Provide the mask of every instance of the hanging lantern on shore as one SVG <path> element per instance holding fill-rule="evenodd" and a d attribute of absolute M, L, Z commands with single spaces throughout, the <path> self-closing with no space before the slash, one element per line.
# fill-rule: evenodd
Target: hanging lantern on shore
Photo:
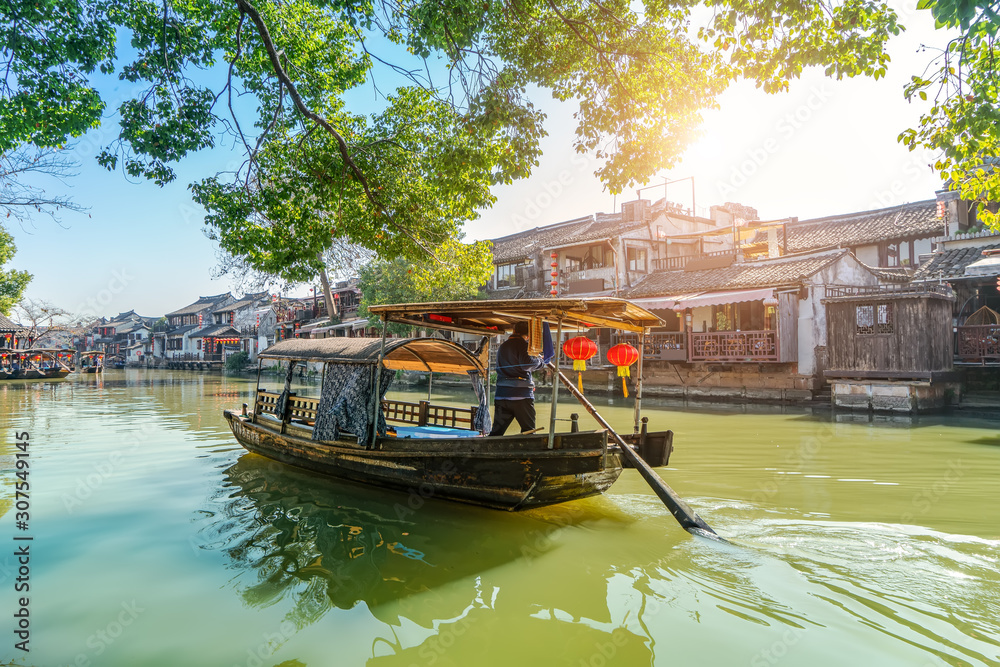
<path fill-rule="evenodd" d="M 608 362 L 617 367 L 619 377 L 622 377 L 622 384 L 624 397 L 628 398 L 627 386 L 625 378 L 630 377 L 630 366 L 638 360 L 639 356 L 638 350 L 630 344 L 624 343 L 620 343 L 610 348 L 607 352 L 607 358 Z"/>
<path fill-rule="evenodd" d="M 568 340 L 563 343 L 563 351 L 566 356 L 574 361 L 573 369 L 578 372 L 578 387 L 581 392 L 583 391 L 582 382 L 582 372 L 586 370 L 586 361 L 594 356 L 597 352 L 597 346 L 595 342 L 589 338 L 584 336 L 578 336 Z"/>
<path fill-rule="evenodd" d="M 776 309 L 778 305 L 778 299 L 772 295 L 762 300 L 762 302 L 765 308 L 772 309 Z"/>

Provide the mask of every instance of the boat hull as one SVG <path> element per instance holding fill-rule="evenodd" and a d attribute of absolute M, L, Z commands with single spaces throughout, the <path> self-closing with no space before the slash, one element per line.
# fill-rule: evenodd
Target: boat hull
<path fill-rule="evenodd" d="M 608 446 L 606 432 L 558 434 L 552 451 L 547 448 L 547 435 L 508 436 L 496 438 L 450 438 L 436 439 L 380 438 L 372 450 L 348 441 L 311 441 L 309 429 L 286 424 L 286 433 L 280 433 L 280 422 L 256 423 L 234 411 L 226 410 L 224 414 L 237 440 L 248 450 L 280 462 L 364 484 L 391 488 L 410 493 L 410 498 L 403 502 L 412 505 L 430 497 L 470 503 L 496 509 L 519 510 L 553 504 L 600 494 L 616 481 L 622 470 L 621 456 L 616 446 Z"/>

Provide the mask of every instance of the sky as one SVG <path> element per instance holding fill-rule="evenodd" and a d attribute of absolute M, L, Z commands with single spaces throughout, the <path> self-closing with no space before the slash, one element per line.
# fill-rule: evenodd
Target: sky
<path fill-rule="evenodd" d="M 894 5 L 907 31 L 890 42 L 891 62 L 886 77 L 877 81 L 863 78 L 837 81 L 825 78 L 821 70 L 809 70 L 784 93 L 770 96 L 745 83 L 737 83 L 719 98 L 719 109 L 705 111 L 703 131 L 676 167 L 651 180 L 650 186 L 678 180 L 672 185 L 645 190 L 642 196 L 656 200 L 664 195 L 688 208 L 693 203 L 698 214 L 707 216 L 709 207 L 733 201 L 756 208 L 762 220 L 796 217 L 800 220 L 885 207 L 933 198 L 942 185 L 929 166 L 933 156 L 908 150 L 895 139 L 902 130 L 915 126 L 923 108 L 905 100 L 901 91 L 912 74 L 921 74 L 936 52 L 945 39 L 927 12 L 915 10 L 915 0 Z M 112 118 L 74 144 L 74 155 L 80 166 L 78 175 L 64 182 L 46 182 L 49 192 L 65 194 L 87 209 L 86 213 L 62 212 L 58 224 L 41 215 L 26 226 L 7 220 L 18 250 L 11 265 L 35 275 L 25 294 L 83 317 L 107 316 L 134 309 L 141 315 L 156 316 L 181 308 L 202 296 L 235 290 L 230 278 L 213 279 L 217 247 L 203 234 L 203 210 L 192 202 L 186 184 L 238 164 L 241 156 L 224 145 L 187 160 L 178 168 L 178 180 L 164 187 L 128 179 L 120 172 L 108 172 L 96 164 L 94 156 L 117 135 L 117 120 Z M 572 151 L 572 105 L 539 99 L 549 116 L 541 161 L 530 178 L 493 189 L 498 202 L 478 220 L 466 223 L 466 240 L 487 239 L 600 212 L 612 212 L 636 196 L 634 191 L 612 196 L 593 175 L 595 160 Z M 130 88 L 110 77 L 99 84 L 113 110 Z"/>

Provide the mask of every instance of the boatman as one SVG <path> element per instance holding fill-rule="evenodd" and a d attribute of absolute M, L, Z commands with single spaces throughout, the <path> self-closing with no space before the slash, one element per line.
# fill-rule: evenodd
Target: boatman
<path fill-rule="evenodd" d="M 522 433 L 535 430 L 534 385 L 531 373 L 544 365 L 546 361 L 542 356 L 531 356 L 528 351 L 528 343 L 527 339 L 529 326 L 527 321 L 520 321 L 515 323 L 513 331 L 509 338 L 499 346 L 497 353 L 497 376 L 494 418 L 490 436 L 503 436 L 511 422 L 516 419 Z"/>

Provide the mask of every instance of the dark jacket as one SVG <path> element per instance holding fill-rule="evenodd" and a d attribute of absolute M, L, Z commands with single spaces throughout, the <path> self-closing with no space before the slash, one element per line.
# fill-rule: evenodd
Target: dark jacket
<path fill-rule="evenodd" d="M 532 379 L 531 372 L 542 367 L 544 363 L 542 357 L 538 356 L 533 357 L 528 354 L 528 342 L 520 336 L 512 336 L 500 346 L 497 353 L 497 383 L 495 396 L 496 400 L 513 399 L 534 399 L 534 384 Z"/>

